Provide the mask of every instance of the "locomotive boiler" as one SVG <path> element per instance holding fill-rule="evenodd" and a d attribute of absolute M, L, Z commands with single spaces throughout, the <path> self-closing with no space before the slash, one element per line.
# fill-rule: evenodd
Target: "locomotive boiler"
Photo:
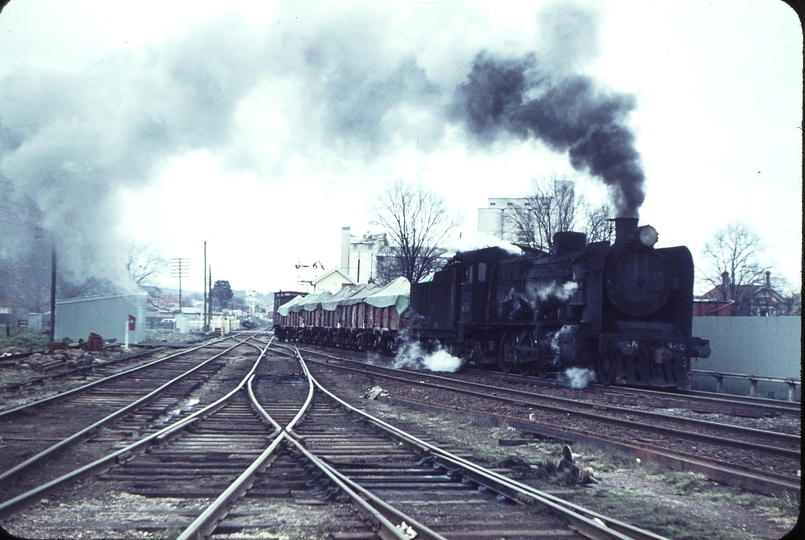
<path fill-rule="evenodd" d="M 690 388 L 691 357 L 709 357 L 709 341 L 691 336 L 694 269 L 691 253 L 686 247 L 654 248 L 659 235 L 652 226 L 638 226 L 637 218 L 616 218 L 615 244 L 607 242 L 587 243 L 584 233 L 556 232 L 551 253 L 529 248 L 516 252 L 494 247 L 459 253 L 427 282 L 411 284 L 409 324 L 413 338 L 445 347 L 452 354 L 478 364 L 496 364 L 505 372 L 533 373 L 543 376 L 575 367 L 594 370 L 599 382 L 658 387 Z"/>

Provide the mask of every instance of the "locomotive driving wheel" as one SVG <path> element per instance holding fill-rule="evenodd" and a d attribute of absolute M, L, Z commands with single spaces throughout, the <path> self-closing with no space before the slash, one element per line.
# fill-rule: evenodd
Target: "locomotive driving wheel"
<path fill-rule="evenodd" d="M 547 378 L 548 370 L 546 365 L 544 356 L 540 350 L 538 360 L 533 364 L 533 370 L 535 375 L 536 375 L 540 378 Z"/>
<path fill-rule="evenodd" d="M 507 330 L 501 339 L 499 366 L 504 373 L 510 373 L 513 371 L 525 375 L 531 372 L 532 363 L 523 363 L 521 348 L 529 343 L 530 333 L 525 330 Z"/>
<path fill-rule="evenodd" d="M 596 374 L 599 383 L 607 386 L 612 384 L 615 378 L 616 360 L 611 353 L 605 353 L 600 356 L 596 366 Z"/>
<path fill-rule="evenodd" d="M 533 338 L 533 334 L 528 331 L 525 330 L 518 332 L 517 346 L 529 349 L 532 351 L 526 355 L 531 357 L 533 352 L 535 352 L 535 342 Z M 522 375 L 528 375 L 534 372 L 536 364 L 535 362 L 523 362 L 523 348 L 518 353 L 518 360 L 517 371 Z"/>

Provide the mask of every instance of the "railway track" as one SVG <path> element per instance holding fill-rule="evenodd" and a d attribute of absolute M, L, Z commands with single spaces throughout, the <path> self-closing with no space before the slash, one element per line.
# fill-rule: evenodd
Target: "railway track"
<path fill-rule="evenodd" d="M 384 378 L 383 384 L 392 394 L 394 402 L 420 408 L 434 408 L 439 406 L 507 419 L 509 424 L 529 433 L 572 441 L 584 440 L 631 452 L 643 459 L 656 461 L 683 470 L 697 470 L 720 482 L 773 495 L 800 494 L 799 472 L 801 456 L 801 443 L 799 435 L 747 428 L 739 425 L 708 422 L 690 418 L 595 403 L 589 403 L 570 398 L 485 384 L 422 372 L 409 372 L 360 362 L 357 366 L 350 360 L 319 352 L 327 360 L 320 365 Z M 426 393 L 412 391 L 412 384 L 427 389 Z"/>
<path fill-rule="evenodd" d="M 195 409 L 220 395 L 220 387 L 253 353 L 244 349 L 245 355 L 238 356 L 236 349 L 244 346 L 241 340 L 230 340 L 229 344 L 219 343 L 213 346 L 220 348 L 214 355 L 207 349 L 196 349 L 164 358 L 26 405 L 0 411 L 0 426 L 3 443 L 0 452 L 5 469 L 0 473 L 0 485 L 3 489 L 2 501 L 27 490 L 30 482 L 36 481 L 43 483 L 58 477 L 76 465 L 88 463 L 118 446 L 146 436 L 160 429 L 168 422 L 185 417 Z"/>
<path fill-rule="evenodd" d="M 495 471 L 486 470 L 414 434 L 404 432 L 355 409 L 320 385 L 304 367 L 289 367 L 288 361 L 268 354 L 265 346 L 252 369 L 224 396 L 200 410 L 73 473 L 0 505 L 0 514 L 12 533 L 37 523 L 37 530 L 64 537 L 79 529 L 111 538 L 160 532 L 181 538 L 254 534 L 278 529 L 309 535 L 313 526 L 335 538 L 409 538 L 412 531 L 420 538 L 501 538 L 533 537 L 536 531 L 553 537 L 626 538 L 661 538 L 653 534 L 570 504 L 516 482 Z"/>

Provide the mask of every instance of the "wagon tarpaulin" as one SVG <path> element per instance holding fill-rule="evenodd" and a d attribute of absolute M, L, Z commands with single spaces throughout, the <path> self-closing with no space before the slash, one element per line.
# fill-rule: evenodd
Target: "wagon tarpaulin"
<path fill-rule="evenodd" d="M 407 310 L 410 300 L 410 282 L 404 277 L 400 277 L 365 298 L 365 303 L 375 307 L 382 308 L 391 306 L 395 306 L 398 314 L 401 315 Z"/>
<path fill-rule="evenodd" d="M 344 301 L 362 290 L 363 286 L 353 288 L 351 287 L 345 287 L 340 290 L 329 298 L 321 302 L 322 309 L 326 311 L 335 311 L 340 304 Z"/>
<path fill-rule="evenodd" d="M 277 311 L 280 316 L 287 317 L 289 314 L 291 308 L 296 305 L 300 302 L 305 298 L 303 295 L 298 295 L 290 301 L 284 304 L 277 309 Z"/>

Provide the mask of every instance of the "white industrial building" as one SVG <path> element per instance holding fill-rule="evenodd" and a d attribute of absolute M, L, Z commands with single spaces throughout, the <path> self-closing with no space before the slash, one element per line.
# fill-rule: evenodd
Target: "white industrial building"
<path fill-rule="evenodd" d="M 377 257 L 383 242 L 384 234 L 364 234 L 361 238 L 351 235 L 350 227 L 342 227 L 342 239 L 340 272 L 352 280 L 354 284 L 367 284 L 370 279 L 375 277 Z"/>
<path fill-rule="evenodd" d="M 476 239 L 483 240 L 489 239 L 502 240 L 511 240 L 511 220 L 510 215 L 514 208 L 524 208 L 528 199 L 524 198 L 488 198 L 488 207 L 478 209 L 477 232 Z"/>

